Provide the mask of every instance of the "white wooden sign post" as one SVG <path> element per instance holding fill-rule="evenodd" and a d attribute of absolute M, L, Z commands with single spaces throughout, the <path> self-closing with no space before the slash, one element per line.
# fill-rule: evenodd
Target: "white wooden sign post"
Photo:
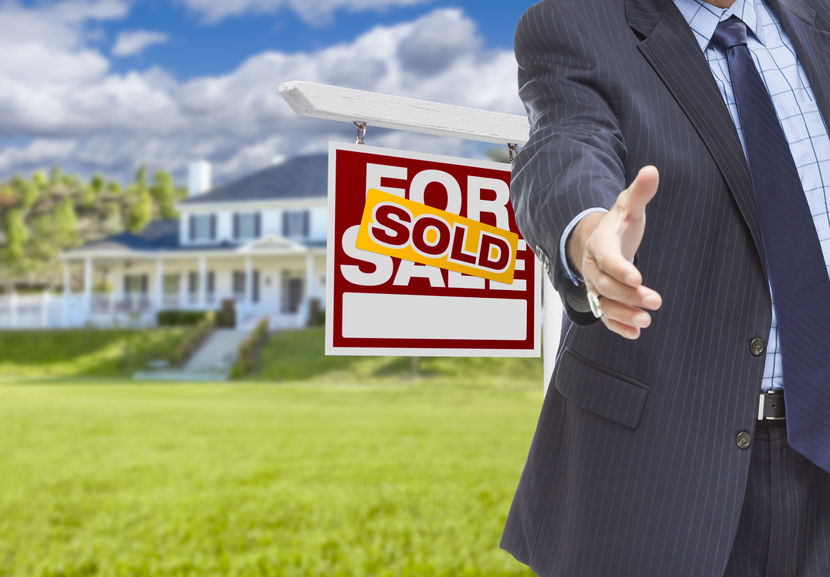
<path fill-rule="evenodd" d="M 519 147 L 527 142 L 529 129 L 526 117 L 471 108 L 302 81 L 292 81 L 281 84 L 279 91 L 291 108 L 300 115 L 356 124 L 359 140 L 367 127 L 377 127 Z M 543 356 L 546 387 L 550 379 L 558 345 L 562 311 L 560 302 L 549 280 L 546 276 L 544 286 L 543 335 Z"/>

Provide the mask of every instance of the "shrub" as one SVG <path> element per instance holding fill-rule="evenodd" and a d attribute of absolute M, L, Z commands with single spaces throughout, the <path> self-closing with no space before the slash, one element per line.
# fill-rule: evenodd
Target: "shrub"
<path fill-rule="evenodd" d="M 156 320 L 158 326 L 191 326 L 196 325 L 203 320 L 210 314 L 213 314 L 212 311 L 198 311 L 176 310 L 162 310 L 157 313 Z"/>
<path fill-rule="evenodd" d="M 204 317 L 193 329 L 179 344 L 174 350 L 169 358 L 170 363 L 175 366 L 182 366 L 204 342 L 213 331 L 216 325 L 215 316 L 212 312 L 208 312 Z"/>
<path fill-rule="evenodd" d="M 241 344 L 237 353 L 237 358 L 230 370 L 230 377 L 233 379 L 238 379 L 252 372 L 260 352 L 268 339 L 268 319 L 264 318 L 259 322 L 254 330 Z"/>
<path fill-rule="evenodd" d="M 309 306 L 310 308 L 308 322 L 308 327 L 325 327 L 325 310 L 321 308 L 321 303 L 320 299 L 314 298 L 309 301 Z"/>
<path fill-rule="evenodd" d="M 218 313 L 217 326 L 224 328 L 235 328 L 236 324 L 236 318 L 235 301 L 232 299 L 224 299 L 221 303 L 221 307 Z"/>

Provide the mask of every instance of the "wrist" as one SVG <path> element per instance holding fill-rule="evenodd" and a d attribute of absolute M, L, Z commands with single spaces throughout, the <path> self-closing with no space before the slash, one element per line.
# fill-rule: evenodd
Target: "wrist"
<path fill-rule="evenodd" d="M 569 267 L 578 274 L 582 276 L 582 264 L 586 245 L 588 240 L 599 224 L 605 213 L 603 212 L 595 212 L 589 214 L 582 218 L 573 230 L 566 242 L 566 253 Z"/>

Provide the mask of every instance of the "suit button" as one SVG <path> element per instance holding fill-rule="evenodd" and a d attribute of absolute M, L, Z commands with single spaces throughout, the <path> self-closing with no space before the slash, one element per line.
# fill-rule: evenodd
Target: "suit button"
<path fill-rule="evenodd" d="M 737 446 L 741 449 L 744 450 L 748 449 L 751 445 L 752 441 L 750 433 L 745 431 L 741 431 L 737 436 L 736 441 Z"/>
<path fill-rule="evenodd" d="M 750 351 L 753 356 L 759 357 L 765 354 L 766 348 L 766 343 L 764 339 L 758 338 L 753 338 L 750 343 Z"/>

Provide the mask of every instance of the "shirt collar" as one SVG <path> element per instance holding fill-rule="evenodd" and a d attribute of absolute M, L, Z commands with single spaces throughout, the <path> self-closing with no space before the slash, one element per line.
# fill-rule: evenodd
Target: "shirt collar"
<path fill-rule="evenodd" d="M 760 43 L 765 45 L 763 34 L 763 27 L 759 25 L 758 12 L 764 9 L 761 0 L 735 0 L 732 6 L 726 9 L 719 8 L 702 0 L 674 0 L 677 7 L 691 28 L 700 46 L 701 50 L 705 51 L 709 44 L 719 22 L 725 20 L 734 15 L 743 21 L 746 25 L 749 33 L 753 34 Z"/>

